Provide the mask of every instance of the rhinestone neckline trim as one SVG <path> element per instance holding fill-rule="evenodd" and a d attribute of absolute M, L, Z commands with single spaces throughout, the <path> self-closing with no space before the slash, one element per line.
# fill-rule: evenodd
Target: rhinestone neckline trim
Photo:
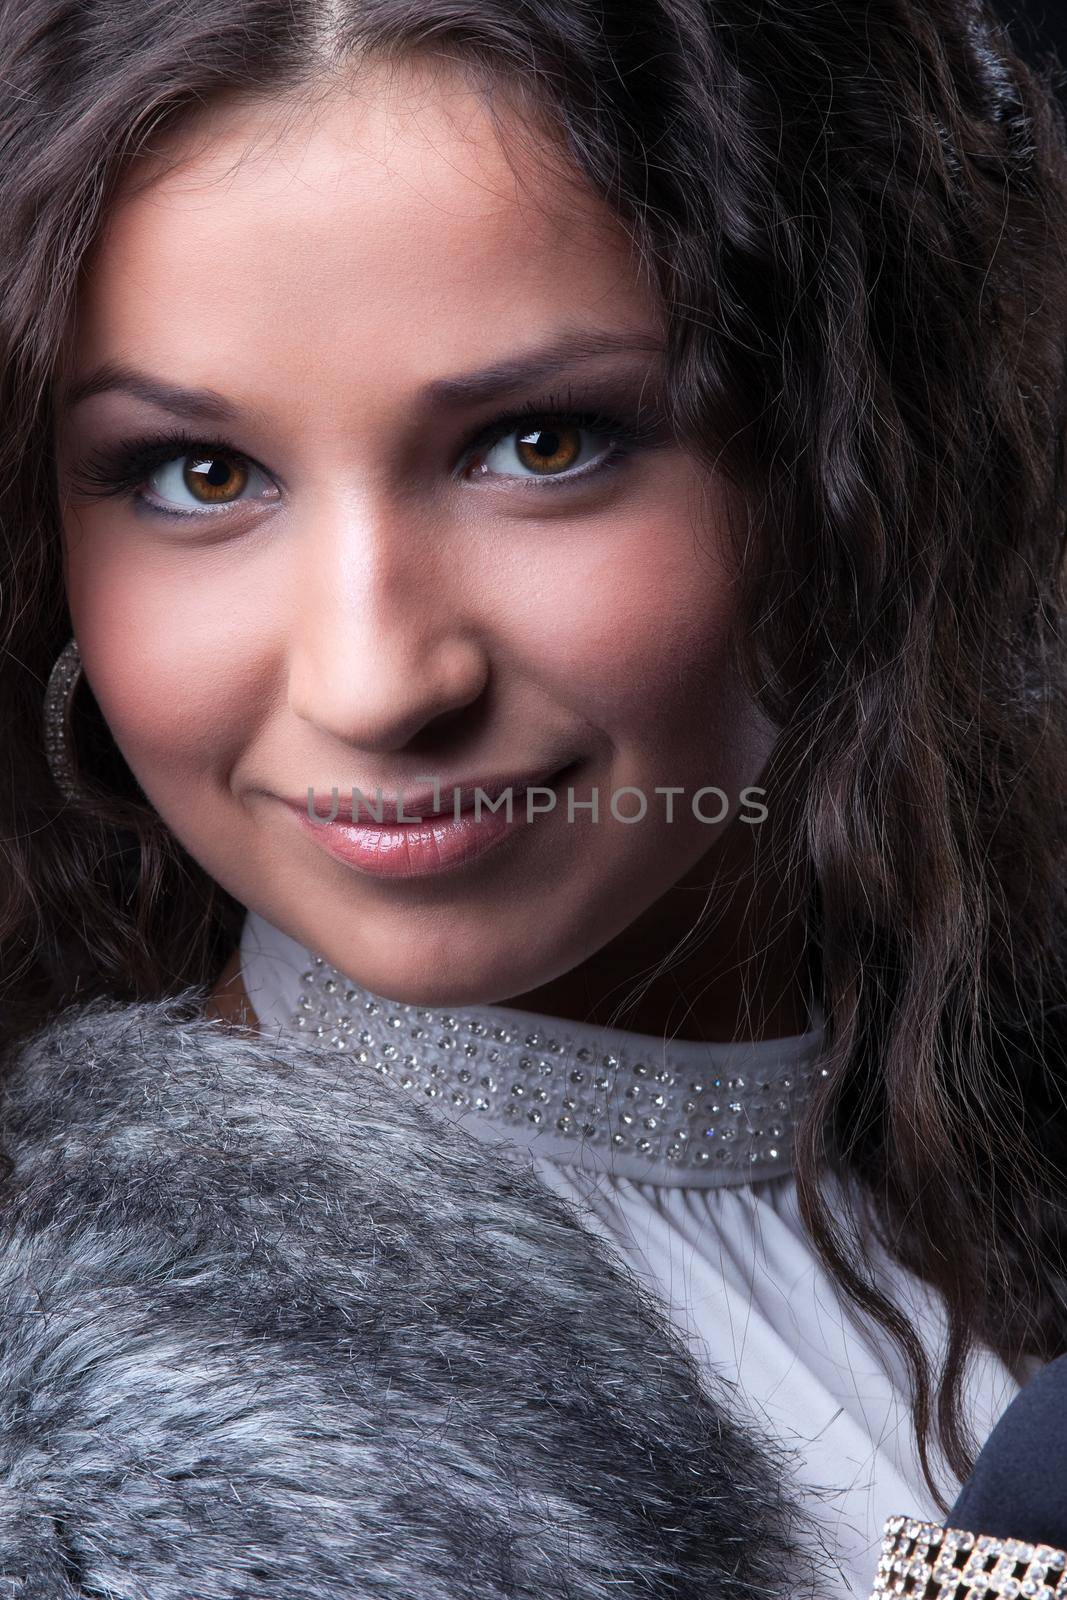
<path fill-rule="evenodd" d="M 273 1016 L 265 1017 L 374 1071 L 476 1135 L 524 1147 L 534 1155 L 600 1169 L 641 1181 L 703 1187 L 749 1183 L 790 1172 L 796 1124 L 813 1082 L 821 1073 L 822 1016 L 808 1033 L 781 1040 L 713 1044 L 656 1038 L 497 1006 L 424 1007 L 385 999 L 354 983 L 310 950 L 299 950 L 305 964 L 289 980 Z"/>

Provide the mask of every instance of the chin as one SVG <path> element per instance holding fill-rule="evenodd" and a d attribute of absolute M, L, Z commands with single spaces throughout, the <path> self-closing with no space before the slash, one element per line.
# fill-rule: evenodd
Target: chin
<path fill-rule="evenodd" d="M 510 951 L 490 924 L 472 949 L 465 940 L 446 937 L 425 943 L 417 934 L 382 938 L 375 954 L 364 949 L 320 948 L 325 959 L 359 985 L 384 998 L 398 1002 L 435 1009 L 452 1005 L 506 1004 L 510 998 L 534 989 L 554 976 L 561 963 L 533 960 L 521 934 L 509 941 Z M 564 969 L 574 963 L 563 961 Z"/>
<path fill-rule="evenodd" d="M 452 1005 L 506 1004 L 509 998 L 536 987 L 538 979 L 529 980 L 524 970 L 511 975 L 496 968 L 482 972 L 476 965 L 444 961 L 432 971 L 421 964 L 415 970 L 395 966 L 374 970 L 355 977 L 355 981 L 373 993 L 397 1002 L 435 1009 Z M 353 976 L 354 969 L 351 963 L 340 969 Z"/>

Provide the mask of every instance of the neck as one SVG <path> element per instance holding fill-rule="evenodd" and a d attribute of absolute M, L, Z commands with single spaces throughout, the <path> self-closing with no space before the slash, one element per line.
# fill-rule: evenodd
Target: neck
<path fill-rule="evenodd" d="M 246 991 L 241 972 L 241 954 L 239 944 L 233 951 L 210 992 L 204 1007 L 204 1015 L 223 1022 L 232 1029 L 246 1029 L 259 1034 L 259 1021 Z"/>
<path fill-rule="evenodd" d="M 626 1028 L 639 1033 L 709 1042 L 786 1038 L 806 1031 L 810 1025 L 814 987 L 811 946 L 799 901 L 788 902 L 776 872 L 756 863 L 757 829 L 735 825 L 694 869 L 614 938 L 568 972 L 508 1000 L 509 1006 L 560 1018 Z"/>
<path fill-rule="evenodd" d="M 507 1000 L 509 1006 L 555 1017 L 629 1029 L 640 1033 L 710 1042 L 778 1038 L 804 1032 L 811 1023 L 808 947 L 799 915 L 785 921 L 775 937 L 758 937 L 760 924 L 730 924 L 728 904 L 712 895 L 676 892 L 575 969 Z"/>

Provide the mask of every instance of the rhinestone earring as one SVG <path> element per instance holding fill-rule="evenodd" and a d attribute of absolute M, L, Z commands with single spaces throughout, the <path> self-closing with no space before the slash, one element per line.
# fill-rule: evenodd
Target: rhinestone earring
<path fill-rule="evenodd" d="M 75 801 L 84 794 L 75 775 L 71 721 L 71 708 L 74 695 L 82 673 L 82 664 L 76 639 L 72 637 L 57 658 L 50 674 L 44 698 L 44 742 L 46 758 L 55 783 L 66 799 Z"/>

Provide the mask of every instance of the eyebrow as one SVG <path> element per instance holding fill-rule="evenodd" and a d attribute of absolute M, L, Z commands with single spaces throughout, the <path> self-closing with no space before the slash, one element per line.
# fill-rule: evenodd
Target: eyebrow
<path fill-rule="evenodd" d="M 574 364 L 609 354 L 632 353 L 663 354 L 665 347 L 664 337 L 641 329 L 563 329 L 540 345 L 520 355 L 477 370 L 432 379 L 423 386 L 418 397 L 426 407 L 469 406 L 508 395 L 532 383 L 542 382 Z M 82 378 L 71 383 L 59 398 L 59 409 L 69 411 L 91 397 L 108 392 L 121 392 L 185 419 L 232 423 L 240 420 L 243 410 L 214 389 L 173 386 L 123 363 L 106 361 Z"/>

